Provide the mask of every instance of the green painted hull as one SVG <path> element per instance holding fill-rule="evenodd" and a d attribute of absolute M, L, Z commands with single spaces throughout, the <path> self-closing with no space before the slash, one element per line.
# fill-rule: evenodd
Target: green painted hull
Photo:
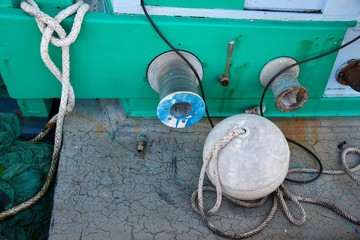
<path fill-rule="evenodd" d="M 258 79 L 261 68 L 269 61 L 280 56 L 287 56 L 300 60 L 306 59 L 340 46 L 346 31 L 355 22 L 341 22 L 236 20 L 181 17 L 165 17 L 152 17 L 159 27 L 172 43 L 180 49 L 188 51 L 197 56 L 203 64 L 204 72 L 203 83 L 211 116 L 221 117 L 228 116 L 258 105 L 263 88 Z M 159 100 L 158 94 L 152 90 L 146 79 L 146 70 L 153 58 L 169 49 L 165 43 L 159 38 L 144 16 L 134 15 L 116 15 L 101 13 L 88 13 L 77 41 L 71 47 L 71 80 L 77 98 L 121 98 L 125 112 L 134 117 L 156 117 L 156 106 Z M 47 115 L 48 102 L 41 100 L 60 97 L 61 85 L 44 65 L 40 57 L 39 48 L 41 35 L 33 18 L 18 9 L 0 7 L 0 71 L 11 97 L 27 102 L 29 108 L 40 109 L 30 112 L 24 106 L 22 110 L 25 115 Z M 309 91 L 310 100 L 302 109 L 292 113 L 283 113 L 274 108 L 274 96 L 270 91 L 266 96 L 267 116 L 360 116 L 359 98 L 322 98 L 337 54 L 333 54 L 324 58 L 300 66 L 299 82 Z M 225 88 L 218 83 L 218 76 L 224 72 L 228 40 L 236 40 L 230 70 L 231 83 Z M 56 64 L 60 67 L 61 51 L 51 46 L 50 53 Z M 70 30 L 72 19 L 65 21 L 64 26 Z M 54 15 L 56 10 L 49 10 L 49 14 Z"/>

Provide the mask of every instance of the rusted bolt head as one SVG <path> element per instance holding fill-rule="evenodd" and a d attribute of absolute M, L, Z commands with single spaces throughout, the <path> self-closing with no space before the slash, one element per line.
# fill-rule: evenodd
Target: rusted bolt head
<path fill-rule="evenodd" d="M 229 85 L 229 77 L 225 76 L 222 76 L 220 79 L 220 81 L 221 85 L 225 87 Z"/>
<path fill-rule="evenodd" d="M 141 155 L 145 153 L 145 149 L 147 144 L 147 139 L 146 135 L 142 134 L 138 136 L 137 141 L 137 153 Z"/>

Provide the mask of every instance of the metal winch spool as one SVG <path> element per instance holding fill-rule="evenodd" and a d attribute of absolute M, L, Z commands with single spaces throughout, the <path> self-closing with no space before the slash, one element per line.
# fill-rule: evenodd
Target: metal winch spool
<path fill-rule="evenodd" d="M 300 108 L 307 102 L 308 98 L 308 92 L 305 88 L 301 86 L 297 79 L 299 72 L 299 66 L 294 66 L 283 73 L 276 78 L 272 83 L 270 87 L 275 96 L 275 104 L 277 108 L 281 111 L 285 112 L 289 112 L 294 111 Z M 273 60 L 267 63 L 262 69 L 260 75 L 260 80 L 261 84 L 265 87 L 272 78 L 279 72 L 285 68 L 297 62 L 294 59 L 286 57 L 281 57 Z"/>
<path fill-rule="evenodd" d="M 147 70 L 147 76 L 151 86 L 160 96 L 160 101 L 157 108 L 157 115 L 160 121 L 169 127 L 180 128 L 191 126 L 201 119 L 205 111 L 205 104 L 202 98 L 199 96 L 197 91 L 198 81 L 193 71 L 179 55 L 173 51 L 171 51 L 160 55 L 153 60 Z M 196 57 L 190 53 L 181 51 L 181 54 L 193 65 L 201 80 L 203 73 L 202 65 Z"/>

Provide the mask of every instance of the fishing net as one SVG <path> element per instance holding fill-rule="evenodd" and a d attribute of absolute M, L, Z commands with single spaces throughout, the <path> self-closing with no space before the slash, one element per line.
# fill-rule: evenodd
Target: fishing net
<path fill-rule="evenodd" d="M 40 189 L 47 175 L 50 166 L 52 151 L 53 149 L 51 145 L 45 143 L 22 141 L 18 140 L 22 128 L 22 124 L 19 118 L 14 114 L 0 114 L 0 212 L 5 211 L 25 201 L 35 195 Z M 51 213 L 52 201 L 52 195 L 50 191 L 38 202 L 30 208 L 23 211 L 10 218 L 0 221 L 0 239 L 18 240 L 33 239 L 42 239 L 46 234 Z"/>

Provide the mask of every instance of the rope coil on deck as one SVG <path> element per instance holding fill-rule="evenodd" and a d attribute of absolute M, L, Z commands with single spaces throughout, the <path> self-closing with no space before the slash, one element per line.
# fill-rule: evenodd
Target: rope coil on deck
<path fill-rule="evenodd" d="M 42 12 L 34 0 L 27 0 L 22 2 L 20 6 L 25 12 L 34 17 L 40 30 L 42 33 L 40 48 L 41 57 L 43 61 L 48 68 L 60 82 L 62 86 L 60 105 L 58 114 L 51 118 L 50 120 L 43 130 L 33 139 L 31 141 L 41 141 L 55 124 L 56 125 L 54 145 L 54 149 L 52 157 L 51 166 L 47 177 L 40 191 L 32 198 L 4 212 L 0 213 L 0 221 L 4 220 L 9 217 L 14 215 L 34 205 L 48 190 L 53 180 L 56 173 L 62 141 L 62 132 L 64 119 L 67 113 L 71 112 L 75 104 L 75 97 L 73 89 L 70 83 L 70 51 L 69 46 L 77 39 L 85 15 L 90 8 L 88 4 L 86 4 L 81 0 L 59 12 L 54 18 Z M 59 69 L 51 59 L 48 52 L 49 42 L 62 49 L 62 72 Z M 75 13 L 74 23 L 69 34 L 66 34 L 66 32 L 60 24 L 62 21 Z M 59 37 L 51 36 L 55 31 Z"/>
<path fill-rule="evenodd" d="M 218 154 L 231 140 L 245 133 L 245 129 L 235 129 L 219 140 L 219 142 L 214 145 L 205 158 L 203 165 L 200 172 L 198 188 L 191 194 L 190 203 L 193 210 L 199 213 L 211 231 L 219 236 L 230 239 L 244 239 L 252 236 L 263 230 L 272 220 L 277 210 L 279 201 L 285 214 L 292 224 L 299 226 L 306 222 L 306 213 L 301 203 L 303 202 L 320 205 L 329 209 L 337 213 L 346 219 L 356 224 L 360 224 L 360 219 L 351 215 L 337 207 L 335 204 L 320 200 L 295 195 L 288 190 L 283 184 L 271 194 L 273 197 L 273 203 L 270 212 L 264 221 L 252 230 L 239 234 L 229 234 L 224 232 L 213 225 L 209 217 L 217 211 L 221 204 L 222 195 L 223 196 L 232 202 L 243 207 L 253 208 L 261 206 L 267 201 L 267 196 L 254 203 L 239 200 L 227 195 L 222 192 L 220 180 L 218 174 Z M 350 153 L 357 153 L 360 157 L 360 149 L 356 148 L 346 148 L 341 155 L 341 161 L 345 169 L 346 170 L 323 170 L 323 174 L 336 175 L 348 174 L 354 182 L 360 185 L 360 181 L 353 173 L 360 170 L 360 162 L 357 166 L 350 168 L 346 160 L 347 155 Z M 203 192 L 207 191 L 212 191 L 217 193 L 216 202 L 210 210 L 205 210 L 204 205 Z M 213 165 L 215 180 L 215 187 L 207 186 L 203 186 L 206 171 L 205 171 L 209 164 Z M 285 200 L 286 199 L 292 201 L 298 209 L 301 216 L 297 220 L 291 212 Z M 316 169 L 298 168 L 300 169 L 290 169 L 287 173 L 317 173 L 320 171 Z"/>

